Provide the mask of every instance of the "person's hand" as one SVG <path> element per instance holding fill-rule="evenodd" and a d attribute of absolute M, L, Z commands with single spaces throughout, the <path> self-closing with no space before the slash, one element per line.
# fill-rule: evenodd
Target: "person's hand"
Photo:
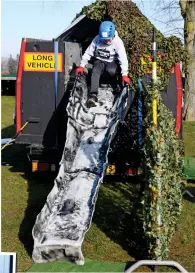
<path fill-rule="evenodd" d="M 127 76 L 122 76 L 122 85 L 126 84 L 130 85 L 130 78 Z"/>
<path fill-rule="evenodd" d="M 77 75 L 81 74 L 82 76 L 84 72 L 84 68 L 80 66 L 81 67 L 76 68 L 75 73 Z"/>

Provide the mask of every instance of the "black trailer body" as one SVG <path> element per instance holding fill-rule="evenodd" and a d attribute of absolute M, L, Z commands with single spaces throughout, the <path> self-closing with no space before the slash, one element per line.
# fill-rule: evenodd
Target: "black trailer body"
<path fill-rule="evenodd" d="M 55 162 L 60 160 L 61 152 L 64 146 L 65 140 L 67 119 L 66 112 L 66 108 L 69 96 L 69 92 L 74 82 L 74 77 L 71 76 L 76 65 L 78 65 L 81 57 L 81 49 L 78 43 L 51 41 L 30 41 L 23 39 L 22 41 L 16 87 L 16 130 L 19 134 L 16 140 L 16 144 L 29 144 L 29 157 L 31 161 L 40 162 L 50 161 Z M 28 121 L 27 125 L 21 132 L 21 127 Z"/>
<path fill-rule="evenodd" d="M 73 65 L 80 60 L 79 48 L 78 44 L 53 41 L 43 42 L 26 42 L 24 39 L 25 49 L 20 58 L 20 66 L 22 66 L 21 78 L 16 80 L 21 82 L 21 87 L 17 84 L 16 107 L 16 119 L 17 133 L 23 124 L 29 119 L 34 118 L 39 119 L 39 122 L 30 122 L 20 134 L 15 143 L 36 144 L 43 145 L 45 148 L 50 149 L 58 147 L 58 137 L 60 137 L 59 131 L 63 128 L 67 98 L 64 102 L 64 98 L 67 92 L 68 79 L 66 79 Z"/>

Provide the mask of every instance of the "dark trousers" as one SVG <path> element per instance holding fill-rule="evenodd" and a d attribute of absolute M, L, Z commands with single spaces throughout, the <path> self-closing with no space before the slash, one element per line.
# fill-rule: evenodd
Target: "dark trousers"
<path fill-rule="evenodd" d="M 117 86 L 117 78 L 116 76 L 119 72 L 119 66 L 117 61 L 110 62 L 107 62 L 99 60 L 95 60 L 94 63 L 92 70 L 91 79 L 91 85 L 90 94 L 98 94 L 99 83 L 100 81 L 100 77 L 104 74 L 107 76 L 111 77 L 111 81 L 114 88 L 118 87 Z"/>

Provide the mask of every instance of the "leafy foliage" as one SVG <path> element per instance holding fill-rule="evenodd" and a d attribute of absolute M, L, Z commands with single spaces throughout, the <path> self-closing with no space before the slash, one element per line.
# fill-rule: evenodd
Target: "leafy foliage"
<path fill-rule="evenodd" d="M 142 163 L 145 169 L 144 174 L 145 185 L 146 185 L 142 203 L 144 212 L 144 230 L 148 239 L 149 253 L 149 257 L 157 259 L 167 259 L 171 240 L 175 230 L 177 221 L 181 210 L 182 193 L 183 185 L 182 179 L 183 157 L 183 153 L 180 148 L 180 143 L 175 133 L 175 121 L 172 116 L 172 114 L 162 102 L 161 96 L 156 88 L 147 87 L 144 94 L 147 113 L 144 122 L 146 129 L 143 146 L 143 159 Z M 157 99 L 158 105 L 158 122 L 157 126 L 154 126 L 153 121 L 153 114 L 152 107 L 153 99 Z M 161 219 L 161 227 L 157 223 L 157 219 L 160 215 Z M 160 239 L 159 245 L 155 243 L 158 238 Z"/>

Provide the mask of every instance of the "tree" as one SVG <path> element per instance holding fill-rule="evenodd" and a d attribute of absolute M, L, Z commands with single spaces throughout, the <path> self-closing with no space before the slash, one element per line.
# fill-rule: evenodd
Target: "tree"
<path fill-rule="evenodd" d="M 195 121 L 195 59 L 195 1 L 185 0 L 151 0 L 150 3 L 152 4 L 151 7 L 155 13 L 152 17 L 155 21 L 162 23 L 166 26 L 167 31 L 163 34 L 170 35 L 177 35 L 183 40 L 185 48 L 186 48 L 189 60 L 183 72 L 185 73 L 185 92 L 184 116 L 185 120 L 191 121 Z M 140 8 L 144 6 L 144 0 L 135 1 L 139 4 Z"/>
<path fill-rule="evenodd" d="M 20 55 L 18 53 L 16 56 L 17 66 L 19 63 L 19 59 Z"/>
<path fill-rule="evenodd" d="M 14 74 L 18 72 L 17 71 L 18 64 L 17 60 L 12 57 L 12 56 L 11 54 L 8 60 L 8 71 L 10 74 Z"/>
<path fill-rule="evenodd" d="M 1 71 L 2 75 L 3 73 L 7 73 L 8 71 L 8 60 L 4 58 L 2 58 L 1 61 Z"/>
<path fill-rule="evenodd" d="M 185 46 L 188 53 L 189 60 L 186 68 L 185 75 L 186 80 L 185 81 L 185 99 L 184 116 L 186 120 L 191 121 L 195 121 L 195 1 L 183 0 L 179 0 L 179 2 L 181 9 L 181 13 L 184 20 L 184 36 Z"/>

